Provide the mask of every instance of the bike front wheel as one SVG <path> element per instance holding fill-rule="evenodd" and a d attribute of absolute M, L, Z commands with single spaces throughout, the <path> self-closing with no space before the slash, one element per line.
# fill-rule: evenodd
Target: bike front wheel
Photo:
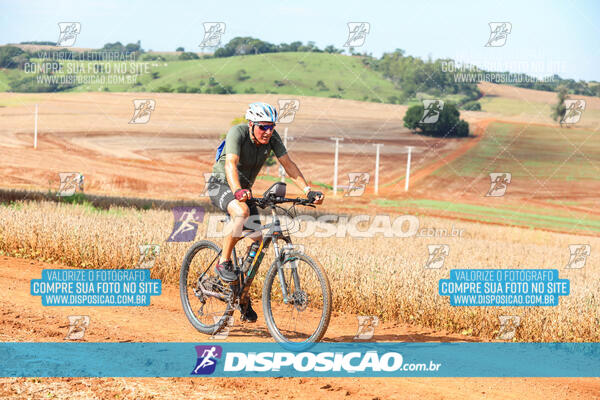
<path fill-rule="evenodd" d="M 320 341 L 326 332 L 331 316 L 331 290 L 327 276 L 319 263 L 303 253 L 297 252 L 284 253 L 283 260 L 274 262 L 266 275 L 262 295 L 263 310 L 267 326 L 271 334 L 278 342 L 301 346 Z"/>

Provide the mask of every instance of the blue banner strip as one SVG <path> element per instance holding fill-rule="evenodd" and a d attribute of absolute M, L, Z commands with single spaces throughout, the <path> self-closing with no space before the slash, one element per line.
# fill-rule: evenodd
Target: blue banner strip
<path fill-rule="evenodd" d="M 343 343 L 318 343 L 303 352 L 292 352 L 275 343 L 14 343 L 0 343 L 0 376 L 5 377 L 262 377 L 284 376 L 329 377 L 600 377 L 600 343 Z"/>

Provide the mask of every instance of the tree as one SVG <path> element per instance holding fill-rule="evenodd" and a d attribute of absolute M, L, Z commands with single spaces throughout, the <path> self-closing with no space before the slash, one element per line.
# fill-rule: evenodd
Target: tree
<path fill-rule="evenodd" d="M 199 59 L 199 57 L 196 53 L 190 52 L 184 52 L 180 54 L 178 58 L 180 60 L 188 60 Z"/>
<path fill-rule="evenodd" d="M 460 114 L 454 103 L 445 103 L 439 115 L 437 122 L 433 123 L 426 123 L 422 122 L 424 115 L 424 108 L 423 104 L 414 105 L 407 110 L 404 119 L 404 126 L 410 129 L 415 133 L 421 133 L 429 136 L 442 137 L 466 137 L 469 133 L 469 127 L 467 122 L 460 119 Z"/>
<path fill-rule="evenodd" d="M 568 89 L 564 86 L 559 86 L 557 93 L 558 101 L 553 110 L 552 116 L 554 120 L 558 121 L 560 123 L 564 117 L 566 111 L 565 100 L 569 98 L 568 93 Z M 561 125 L 562 128 L 562 122 Z"/>
<path fill-rule="evenodd" d="M 177 47 L 175 51 L 179 52 L 183 52 L 185 51 L 184 47 L 180 47 L 182 46 L 178 47 Z"/>
<path fill-rule="evenodd" d="M 139 39 L 135 44 L 131 43 L 127 44 L 125 47 L 125 51 L 126 53 L 143 52 L 142 48 L 141 47 L 141 42 Z"/>
<path fill-rule="evenodd" d="M 241 69 L 235 72 L 235 79 L 238 81 L 244 81 L 250 78 L 245 69 Z"/>
<path fill-rule="evenodd" d="M 238 55 L 259 54 L 270 53 L 278 51 L 278 46 L 252 37 L 235 37 L 227 43 L 224 47 L 217 49 L 214 53 L 214 57 L 228 57 Z"/>
<path fill-rule="evenodd" d="M 324 52 L 328 53 L 332 53 L 337 54 L 343 52 L 343 50 L 339 49 L 338 49 L 333 45 L 328 45 L 328 46 L 324 48 Z"/>
<path fill-rule="evenodd" d="M 328 88 L 322 80 L 318 80 L 316 84 L 317 89 L 320 91 L 325 91 L 329 90 Z"/>
<path fill-rule="evenodd" d="M 2 46 L 0 49 L 0 68 L 17 68 L 20 62 L 12 58 L 17 57 L 21 55 L 26 54 L 24 51 L 17 47 L 11 46 Z"/>
<path fill-rule="evenodd" d="M 479 102 L 475 101 L 470 101 L 463 104 L 462 107 L 463 110 L 472 111 L 481 111 L 481 105 Z"/>

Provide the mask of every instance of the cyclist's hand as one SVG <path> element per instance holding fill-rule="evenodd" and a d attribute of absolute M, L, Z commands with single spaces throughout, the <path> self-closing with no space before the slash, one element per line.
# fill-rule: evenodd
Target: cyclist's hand
<path fill-rule="evenodd" d="M 324 194 L 322 192 L 316 191 L 309 191 L 307 195 L 307 197 L 311 203 L 316 204 L 322 204 L 324 198 Z"/>
<path fill-rule="evenodd" d="M 247 200 L 252 198 L 252 195 L 250 190 L 246 189 L 239 189 L 235 191 L 234 195 L 237 200 L 245 202 Z"/>

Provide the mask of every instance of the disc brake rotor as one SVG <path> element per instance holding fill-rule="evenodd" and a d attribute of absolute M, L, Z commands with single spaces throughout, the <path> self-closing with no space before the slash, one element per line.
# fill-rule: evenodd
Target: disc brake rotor
<path fill-rule="evenodd" d="M 308 304 L 308 297 L 307 293 L 301 290 L 299 290 L 294 292 L 291 296 L 292 303 L 297 310 L 299 311 L 303 311 L 307 308 Z"/>

